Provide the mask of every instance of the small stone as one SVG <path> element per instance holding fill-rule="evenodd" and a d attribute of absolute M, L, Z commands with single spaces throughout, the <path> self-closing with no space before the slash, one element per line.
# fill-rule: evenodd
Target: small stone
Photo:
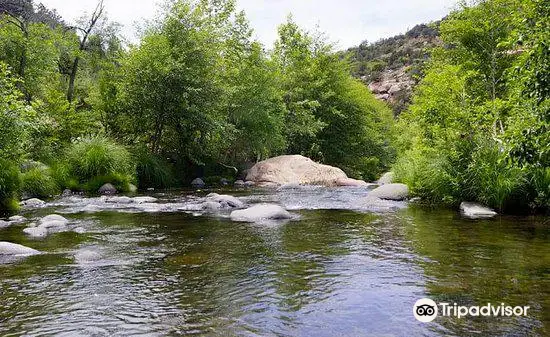
<path fill-rule="evenodd" d="M 204 188 L 205 186 L 205 185 L 204 181 L 200 178 L 196 178 L 191 182 L 191 186 L 194 188 Z"/>
<path fill-rule="evenodd" d="M 111 183 L 106 183 L 98 189 L 98 193 L 102 195 L 112 195 L 117 193 L 117 190 L 114 185 L 110 184 Z"/>

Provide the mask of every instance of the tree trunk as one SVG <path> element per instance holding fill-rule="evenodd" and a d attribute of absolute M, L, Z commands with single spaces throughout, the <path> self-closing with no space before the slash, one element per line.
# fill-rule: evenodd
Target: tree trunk
<path fill-rule="evenodd" d="M 67 95 L 67 100 L 72 103 L 74 96 L 74 86 L 78 67 L 79 61 L 79 57 L 77 56 L 74 61 L 73 64 L 71 72 L 69 81 L 69 85 Z"/>

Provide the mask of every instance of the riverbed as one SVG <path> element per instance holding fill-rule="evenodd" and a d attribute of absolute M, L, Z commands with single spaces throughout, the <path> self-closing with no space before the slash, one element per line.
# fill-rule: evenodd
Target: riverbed
<path fill-rule="evenodd" d="M 0 336 L 155 336 L 180 335 L 259 336 L 550 336 L 550 219 L 546 217 L 523 217 L 503 216 L 482 220 L 466 219 L 453 210 L 429 209 L 401 202 L 373 203 L 367 199 L 368 189 L 308 187 L 273 190 L 235 191 L 214 191 L 238 196 L 246 204 L 279 203 L 292 213 L 293 219 L 256 223 L 232 222 L 227 211 L 205 213 L 197 206 L 208 192 L 175 191 L 148 194 L 159 200 L 137 204 L 109 202 L 104 198 L 69 197 L 48 202 L 44 207 L 22 210 L 27 222 L 0 230 L 0 240 L 22 244 L 38 250 L 43 254 L 0 261 Z M 522 317 L 438 317 L 431 323 L 417 322 L 413 315 L 413 303 L 424 297 L 443 302 L 482 306 L 489 303 L 531 307 L 527 315 Z M 28 223 L 49 214 L 60 214 L 81 230 L 56 233 L 41 239 L 31 239 L 21 232 Z"/>

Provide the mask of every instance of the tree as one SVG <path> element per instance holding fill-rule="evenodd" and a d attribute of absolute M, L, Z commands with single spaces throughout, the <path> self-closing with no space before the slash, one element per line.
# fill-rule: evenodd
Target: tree
<path fill-rule="evenodd" d="M 74 96 L 74 91 L 75 81 L 77 74 L 79 63 L 81 58 L 80 53 L 86 49 L 87 43 L 90 36 L 94 31 L 97 27 L 98 24 L 104 13 L 104 5 L 103 0 L 99 0 L 99 1 L 95 9 L 86 25 L 82 27 L 72 27 L 82 34 L 80 37 L 80 41 L 78 51 L 72 63 L 71 71 L 69 77 L 69 83 L 67 91 L 67 100 L 72 103 Z"/>

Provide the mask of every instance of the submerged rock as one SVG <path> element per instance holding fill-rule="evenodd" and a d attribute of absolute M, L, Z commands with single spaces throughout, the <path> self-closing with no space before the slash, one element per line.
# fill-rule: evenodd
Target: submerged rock
<path fill-rule="evenodd" d="M 388 172 L 384 174 L 383 174 L 377 182 L 380 185 L 391 184 L 394 182 L 395 176 L 394 172 Z"/>
<path fill-rule="evenodd" d="M 341 169 L 334 167 L 317 163 L 310 159 L 299 155 L 288 155 L 271 158 L 258 163 L 251 168 L 247 175 L 246 180 L 254 182 L 258 184 L 274 184 L 278 185 L 289 184 L 319 185 L 330 186 L 334 186 L 337 180 L 342 179 L 347 179 L 347 176 Z"/>
<path fill-rule="evenodd" d="M 191 186 L 194 188 L 204 188 L 205 186 L 205 185 L 204 181 L 200 178 L 196 178 L 191 182 Z"/>
<path fill-rule="evenodd" d="M 98 193 L 102 195 L 112 195 L 117 193 L 117 190 L 115 186 L 109 183 L 106 183 L 98 189 Z"/>
<path fill-rule="evenodd" d="M 409 191 L 407 185 L 401 184 L 387 184 L 379 187 L 373 190 L 369 194 L 369 196 L 376 197 L 381 199 L 394 200 L 398 201 L 406 199 L 409 195 Z"/>
<path fill-rule="evenodd" d="M 41 207 L 45 205 L 46 203 L 42 200 L 35 198 L 30 198 L 32 199 L 25 200 L 20 202 L 20 205 L 24 207 Z"/>
<path fill-rule="evenodd" d="M 475 219 L 478 218 L 491 218 L 497 215 L 497 212 L 489 208 L 476 203 L 468 202 L 462 202 L 460 205 L 460 210 L 463 215 L 467 217 Z"/>
<path fill-rule="evenodd" d="M 153 197 L 145 196 L 141 197 L 135 197 L 133 198 L 133 202 L 138 204 L 149 203 L 153 203 L 158 201 L 158 199 Z"/>
<path fill-rule="evenodd" d="M 39 254 L 40 252 L 34 249 L 21 245 L 13 243 L 7 242 L 0 242 L 0 255 L 32 255 Z"/>
<path fill-rule="evenodd" d="M 241 222 L 258 222 L 264 220 L 289 219 L 293 217 L 287 210 L 282 207 L 278 205 L 272 204 L 258 204 L 246 209 L 233 211 L 230 216 L 232 221 Z"/>

